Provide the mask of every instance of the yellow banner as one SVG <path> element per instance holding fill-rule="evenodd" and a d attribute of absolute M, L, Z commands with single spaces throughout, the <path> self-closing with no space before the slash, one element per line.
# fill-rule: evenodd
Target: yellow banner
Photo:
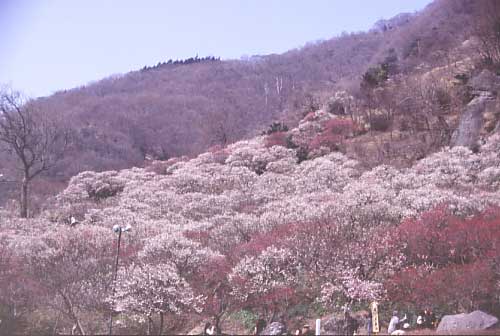
<path fill-rule="evenodd" d="M 378 304 L 377 302 L 373 302 L 371 303 L 372 321 L 372 328 L 374 333 L 376 333 L 380 332 L 379 322 L 378 311 Z"/>

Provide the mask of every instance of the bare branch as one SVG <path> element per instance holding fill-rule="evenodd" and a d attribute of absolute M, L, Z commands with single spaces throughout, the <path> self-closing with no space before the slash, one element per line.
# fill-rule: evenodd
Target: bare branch
<path fill-rule="evenodd" d="M 31 180 L 41 173 L 53 167 L 55 163 L 61 159 L 68 143 L 68 137 L 66 132 L 58 127 L 54 119 L 49 116 L 39 105 L 32 102 L 21 99 L 21 95 L 17 92 L 5 91 L 0 93 L 0 142 L 2 142 L 15 153 L 19 163 L 18 169 L 22 171 L 23 175 L 21 198 L 21 217 L 27 217 L 28 201 L 28 186 Z"/>

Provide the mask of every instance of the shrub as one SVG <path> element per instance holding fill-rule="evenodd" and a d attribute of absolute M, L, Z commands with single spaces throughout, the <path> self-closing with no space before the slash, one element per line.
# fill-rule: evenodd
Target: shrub
<path fill-rule="evenodd" d="M 389 119 L 387 115 L 381 114 L 373 114 L 370 121 L 370 126 L 371 130 L 384 132 L 388 130 L 391 124 L 391 120 Z"/>
<path fill-rule="evenodd" d="M 438 87 L 436 91 L 436 98 L 439 108 L 443 111 L 449 111 L 451 106 L 452 101 L 450 93 L 445 89 L 441 87 Z"/>
<path fill-rule="evenodd" d="M 233 314 L 233 317 L 244 325 L 246 329 L 251 330 L 252 330 L 255 325 L 258 318 L 256 314 L 249 310 L 241 310 Z"/>
<path fill-rule="evenodd" d="M 388 78 L 388 74 L 387 70 L 383 67 L 382 66 L 378 66 L 376 67 L 372 67 L 370 68 L 363 74 L 362 79 L 361 86 L 365 88 L 374 88 L 381 85 L 385 82 L 386 82 Z"/>
<path fill-rule="evenodd" d="M 89 198 L 90 198 L 96 201 L 100 201 L 107 198 L 114 196 L 123 191 L 124 185 L 120 183 L 114 183 L 117 181 L 111 180 L 107 180 L 105 179 L 95 184 L 91 185 L 87 185 L 87 191 Z"/>
<path fill-rule="evenodd" d="M 166 161 L 153 161 L 146 167 L 146 171 L 149 172 L 153 172 L 159 175 L 164 175 L 168 174 L 166 172 L 167 170 L 172 164 Z"/>
<path fill-rule="evenodd" d="M 267 136 L 265 140 L 265 147 L 269 148 L 273 146 L 277 146 L 288 147 L 287 145 L 288 145 L 287 133 L 282 131 L 277 131 L 279 132 L 274 132 Z"/>
<path fill-rule="evenodd" d="M 346 137 L 351 136 L 353 135 L 355 128 L 355 124 L 352 120 L 348 119 L 335 118 L 329 120 L 323 125 L 325 133 L 329 133 L 338 135 Z"/>
<path fill-rule="evenodd" d="M 495 269 L 500 250 L 500 209 L 496 208 L 490 209 L 471 218 L 461 218 L 452 214 L 444 207 L 439 207 L 424 214 L 420 218 L 405 221 L 398 229 L 396 234 L 401 242 L 401 247 L 405 254 L 407 267 L 386 282 L 386 287 L 389 297 L 395 301 L 419 308 L 426 306 L 434 306 L 450 312 L 470 311 L 476 309 L 494 310 L 500 308 L 494 294 L 499 274 Z"/>
<path fill-rule="evenodd" d="M 328 101 L 327 108 L 329 113 L 337 115 L 345 115 L 345 108 L 343 104 L 338 100 L 334 100 L 329 102 Z"/>
<path fill-rule="evenodd" d="M 429 270 L 422 267 L 410 267 L 391 279 L 386 287 L 390 298 L 395 301 L 419 309 L 430 306 L 449 312 L 464 312 L 484 308 L 489 309 L 494 302 L 492 295 L 495 291 L 496 280 L 492 269 L 487 261 L 478 261 L 472 264 L 458 265 L 452 265 L 434 270 Z"/>
<path fill-rule="evenodd" d="M 405 244 L 405 254 L 409 264 L 417 265 L 428 264 L 439 267 L 452 264 L 463 264 L 473 262 L 480 258 L 485 258 L 496 250 L 500 244 L 500 211 L 497 207 L 468 219 L 463 219 L 452 214 L 442 206 L 423 214 L 419 219 L 405 221 L 400 227 L 399 232 L 400 238 Z"/>
<path fill-rule="evenodd" d="M 331 150 L 338 150 L 339 146 L 342 141 L 342 137 L 338 135 L 334 134 L 328 134 L 322 133 L 313 138 L 309 144 L 309 149 L 312 150 L 318 149 L 321 147 L 326 147 L 330 149 Z"/>
<path fill-rule="evenodd" d="M 289 130 L 287 126 L 282 122 L 274 122 L 270 125 L 269 125 L 268 129 L 261 134 L 264 135 L 269 135 L 276 132 L 286 132 Z"/>
<path fill-rule="evenodd" d="M 316 116 L 315 112 L 310 112 L 308 113 L 307 113 L 303 119 L 305 121 L 313 121 L 317 120 L 317 114 Z"/>
<path fill-rule="evenodd" d="M 308 156 L 309 152 L 307 148 L 301 146 L 301 147 L 298 148 L 296 152 L 297 161 L 299 164 L 304 161 L 308 159 Z"/>
<path fill-rule="evenodd" d="M 313 150 L 317 149 L 321 147 L 326 147 L 332 150 L 338 150 L 341 144 L 345 138 L 349 137 L 354 135 L 356 127 L 354 122 L 349 119 L 333 118 L 324 123 L 322 132 L 312 139 L 308 146 L 309 150 Z"/>

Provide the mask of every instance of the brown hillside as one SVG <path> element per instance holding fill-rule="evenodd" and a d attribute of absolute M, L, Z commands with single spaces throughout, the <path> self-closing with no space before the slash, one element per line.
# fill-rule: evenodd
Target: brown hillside
<path fill-rule="evenodd" d="M 373 122 L 371 110 L 382 104 L 380 100 L 372 102 L 359 87 L 362 75 L 371 68 L 390 61 L 388 74 L 394 85 L 389 85 L 395 93 L 402 82 L 411 92 L 411 80 L 418 81 L 421 73 L 439 67 L 447 67 L 466 57 L 461 46 L 472 34 L 479 5 L 473 1 L 440 0 L 433 3 L 421 12 L 413 15 L 405 15 L 377 23 L 371 31 L 344 35 L 278 55 L 257 56 L 244 60 L 219 60 L 211 57 L 203 59 L 194 58 L 179 62 L 166 62 L 122 75 L 110 77 L 85 86 L 57 93 L 49 97 L 38 99 L 38 103 L 66 116 L 69 127 L 73 129 L 74 145 L 64 161 L 51 174 L 52 180 L 64 181 L 81 171 L 117 169 L 133 166 L 142 166 L 147 158 L 163 160 L 177 156 L 198 154 L 215 145 L 224 145 L 259 133 L 275 120 L 285 121 L 289 126 L 295 126 L 305 114 L 322 106 L 336 91 L 345 90 L 356 99 L 355 117 L 365 122 L 369 113 L 369 122 Z M 400 128 L 397 123 L 402 121 L 396 118 L 391 123 L 391 130 Z M 12 175 L 7 162 L 0 169 Z"/>

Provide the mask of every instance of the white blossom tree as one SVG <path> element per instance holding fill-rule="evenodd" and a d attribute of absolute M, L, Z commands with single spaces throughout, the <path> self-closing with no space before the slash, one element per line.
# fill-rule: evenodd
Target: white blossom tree
<path fill-rule="evenodd" d="M 164 318 L 166 314 L 172 314 L 179 315 L 185 312 L 192 311 L 199 311 L 203 300 L 202 296 L 196 296 L 191 287 L 179 274 L 175 266 L 171 263 L 153 264 L 132 264 L 127 269 L 120 271 L 117 283 L 115 296 L 108 299 L 114 303 L 116 311 L 125 314 L 130 314 L 140 322 L 148 321 L 148 334 L 151 334 L 151 328 L 154 314 L 159 314 L 160 323 L 158 334 L 162 334 Z"/>
<path fill-rule="evenodd" d="M 37 237 L 29 235 L 20 237 L 11 243 L 16 252 L 24 261 L 27 273 L 37 284 L 44 295 L 44 300 L 67 317 L 76 327 L 79 333 L 84 335 L 86 331 L 81 316 L 85 312 L 93 311 L 98 319 L 98 315 L 104 320 L 109 307 L 104 299 L 109 292 L 111 281 L 111 273 L 114 250 L 109 240 L 109 232 L 103 228 L 92 226 L 88 226 L 79 230 L 68 227 L 54 227 L 48 232 Z M 98 331 L 99 326 L 93 325 L 91 333 Z"/>

